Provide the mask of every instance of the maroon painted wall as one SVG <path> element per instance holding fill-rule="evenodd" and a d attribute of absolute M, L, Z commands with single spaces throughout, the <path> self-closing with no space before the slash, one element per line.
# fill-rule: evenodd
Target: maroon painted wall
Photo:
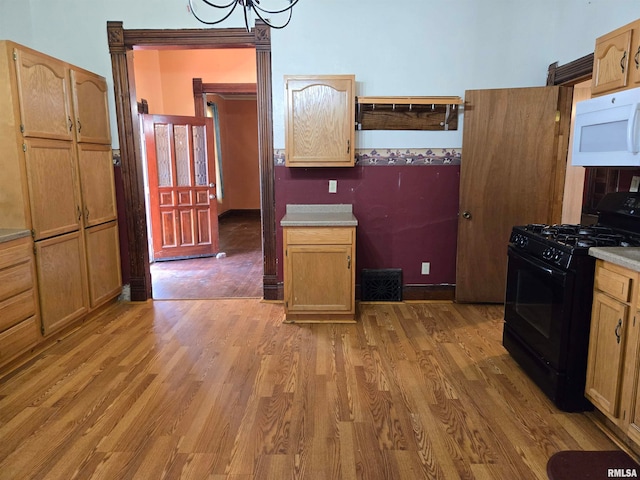
<path fill-rule="evenodd" d="M 342 203 L 353 205 L 354 213 L 359 222 L 356 232 L 356 261 L 358 276 L 361 268 L 402 268 L 404 285 L 455 284 L 455 269 L 460 165 L 431 165 L 425 166 L 387 165 L 382 166 L 358 166 L 347 168 L 290 168 L 276 165 L 275 175 L 278 275 L 278 280 L 283 281 L 283 266 L 282 231 L 280 221 L 285 214 L 286 204 L 319 204 Z M 430 275 L 421 275 L 421 264 L 424 260 L 432 263 Z M 328 183 L 330 179 L 338 182 L 337 194 L 328 194 Z"/>

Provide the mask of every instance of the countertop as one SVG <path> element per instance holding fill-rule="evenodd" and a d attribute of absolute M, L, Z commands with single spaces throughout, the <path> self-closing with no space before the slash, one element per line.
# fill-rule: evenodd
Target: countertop
<path fill-rule="evenodd" d="M 593 247 L 589 249 L 589 255 L 632 270 L 640 272 L 640 247 Z"/>
<path fill-rule="evenodd" d="M 353 214 L 352 204 L 316 204 L 312 205 L 302 204 L 286 204 L 286 213 L 280 223 L 282 227 L 303 226 L 357 226 L 358 222 L 356 218 Z"/>
<path fill-rule="evenodd" d="M 14 229 L 0 228 L 0 243 L 8 242 L 20 238 L 27 237 L 32 233 L 28 230 L 24 229 Z"/>

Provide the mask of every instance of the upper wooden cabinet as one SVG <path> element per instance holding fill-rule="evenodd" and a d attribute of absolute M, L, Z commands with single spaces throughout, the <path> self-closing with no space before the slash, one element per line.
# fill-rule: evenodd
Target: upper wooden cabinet
<path fill-rule="evenodd" d="M 58 60 L 16 45 L 12 51 L 16 66 L 21 123 L 20 127 L 24 137 L 32 137 L 71 140 L 75 137 L 78 142 L 111 144 L 106 80 L 100 76 L 71 66 Z"/>
<path fill-rule="evenodd" d="M 102 77 L 83 71 L 75 69 L 71 71 L 72 96 L 73 102 L 74 119 L 77 141 L 82 143 L 111 144 L 106 80 Z"/>
<path fill-rule="evenodd" d="M 285 121 L 286 165 L 306 167 L 317 166 L 353 166 L 355 162 L 354 150 L 355 124 L 355 75 L 323 75 L 321 76 L 285 76 L 285 92 L 286 104 Z"/>
<path fill-rule="evenodd" d="M 594 55 L 592 95 L 599 95 L 634 87 L 640 86 L 640 19 L 600 37 L 596 41 Z"/>
<path fill-rule="evenodd" d="M 73 122 L 71 116 L 69 69 L 65 64 L 47 56 L 25 49 L 13 48 L 13 57 L 16 63 L 17 82 L 20 110 L 20 129 L 25 137 L 32 137 L 71 140 L 73 136 Z"/>

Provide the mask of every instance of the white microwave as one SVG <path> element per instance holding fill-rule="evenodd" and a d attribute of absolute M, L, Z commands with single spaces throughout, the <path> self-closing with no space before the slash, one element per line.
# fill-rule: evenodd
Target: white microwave
<path fill-rule="evenodd" d="M 575 120 L 573 132 L 572 159 L 572 165 L 583 166 L 604 166 L 619 167 L 640 166 L 640 88 L 635 88 L 594 98 L 576 103 L 575 110 Z"/>

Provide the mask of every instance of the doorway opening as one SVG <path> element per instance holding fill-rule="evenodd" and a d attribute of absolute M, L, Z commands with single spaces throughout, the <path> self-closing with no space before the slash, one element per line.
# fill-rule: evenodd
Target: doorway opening
<path fill-rule="evenodd" d="M 140 133 L 136 127 L 137 104 L 133 71 L 133 48 L 256 48 L 256 77 L 260 182 L 261 237 L 262 243 L 262 296 L 269 301 L 279 298 L 276 269 L 276 243 L 272 120 L 271 77 L 271 48 L 269 27 L 259 22 L 251 33 L 241 29 L 128 30 L 124 30 L 122 22 L 107 22 L 109 46 L 112 61 L 116 102 L 116 114 L 119 134 L 126 215 L 127 251 L 131 300 L 142 301 L 152 297 L 152 289 L 142 166 Z"/>
<path fill-rule="evenodd" d="M 152 292 L 153 299 L 202 299 L 262 296 L 262 257 L 256 80 L 256 55 L 255 48 L 221 49 L 134 49 L 133 56 L 137 98 L 142 112 L 141 133 L 143 153 Z"/>

